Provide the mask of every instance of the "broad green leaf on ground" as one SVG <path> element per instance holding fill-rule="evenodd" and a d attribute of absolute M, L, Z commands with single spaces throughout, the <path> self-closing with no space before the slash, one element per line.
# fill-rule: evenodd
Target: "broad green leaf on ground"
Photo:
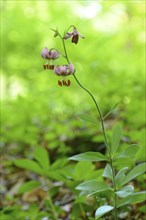
<path fill-rule="evenodd" d="M 134 192 L 134 187 L 131 185 L 129 185 L 124 187 L 118 191 L 116 191 L 116 194 L 119 196 L 117 197 L 124 198 L 130 195 Z"/>
<path fill-rule="evenodd" d="M 19 193 L 22 193 L 30 191 L 35 188 L 39 186 L 40 186 L 40 182 L 32 180 L 33 181 L 29 181 L 22 184 L 19 189 Z"/>
<path fill-rule="evenodd" d="M 125 150 L 114 158 L 114 159 L 125 158 L 129 158 L 133 159 L 133 157 L 135 157 L 140 148 L 140 146 L 136 145 L 132 145 L 130 146 Z"/>
<path fill-rule="evenodd" d="M 116 125 L 113 131 L 111 143 L 111 151 L 113 155 L 118 151 L 120 140 L 122 135 L 122 131 L 120 125 Z"/>
<path fill-rule="evenodd" d="M 140 203 L 146 200 L 146 191 L 142 191 L 142 192 L 133 193 L 133 194 L 126 197 L 121 200 L 118 205 L 118 208 L 128 204 L 135 204 Z"/>
<path fill-rule="evenodd" d="M 75 188 L 82 191 L 96 192 L 100 192 L 108 190 L 112 190 L 111 189 L 108 185 L 103 182 L 100 182 L 96 180 L 91 180 L 84 182 L 80 184 Z"/>
<path fill-rule="evenodd" d="M 128 169 L 128 167 L 125 167 L 121 169 L 117 174 L 115 178 L 116 182 L 116 184 L 117 188 L 123 185 L 124 181 L 125 181 L 126 175 L 125 174 Z"/>
<path fill-rule="evenodd" d="M 83 153 L 70 157 L 69 160 L 82 161 L 90 161 L 94 162 L 99 161 L 108 161 L 108 158 L 102 154 L 98 152 L 85 152 L 87 153 Z"/>
<path fill-rule="evenodd" d="M 88 161 L 81 161 L 79 162 L 75 165 L 74 173 L 73 171 L 72 176 L 72 178 L 77 181 L 79 181 L 84 180 L 84 181 L 88 179 L 93 174 L 94 166 L 92 162 Z M 92 176 L 90 179 L 94 179 L 93 178 Z M 85 171 L 86 169 L 86 173 Z"/>
<path fill-rule="evenodd" d="M 39 146 L 35 148 L 34 153 L 34 157 L 39 163 L 41 167 L 45 169 L 49 169 L 50 161 L 49 160 L 49 156 L 47 150 L 44 148 Z"/>
<path fill-rule="evenodd" d="M 107 164 L 103 172 L 102 176 L 110 179 L 111 180 L 113 180 L 112 168 L 111 167 L 109 164 Z"/>
<path fill-rule="evenodd" d="M 142 163 L 132 169 L 128 174 L 125 179 L 125 180 L 122 185 L 126 184 L 127 183 L 138 176 L 142 174 L 146 171 L 146 163 Z"/>
<path fill-rule="evenodd" d="M 30 170 L 39 174 L 40 174 L 44 173 L 41 171 L 43 171 L 38 164 L 39 163 L 37 163 L 34 161 L 26 159 L 17 159 L 19 160 L 15 160 L 14 163 L 16 166 L 27 170 Z"/>
<path fill-rule="evenodd" d="M 54 169 L 62 168 L 63 167 L 68 163 L 67 158 L 59 158 L 51 164 L 51 167 L 52 171 Z"/>
<path fill-rule="evenodd" d="M 107 213 L 114 209 L 114 207 L 113 206 L 105 205 L 100 207 L 96 210 L 95 215 L 95 219 L 97 220 L 98 219 Z"/>

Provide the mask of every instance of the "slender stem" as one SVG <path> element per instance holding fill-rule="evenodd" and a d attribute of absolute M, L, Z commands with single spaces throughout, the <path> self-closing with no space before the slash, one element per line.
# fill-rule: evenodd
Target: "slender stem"
<path fill-rule="evenodd" d="M 52 200 L 49 194 L 48 199 L 48 200 L 51 210 L 52 208 L 52 212 L 54 219 L 54 220 L 58 220 L 58 219 L 54 206 L 52 202 Z"/>
<path fill-rule="evenodd" d="M 110 151 L 108 142 L 105 130 L 104 123 L 102 118 L 102 114 L 98 104 L 97 103 L 94 97 L 90 91 L 88 90 L 83 86 L 82 85 L 77 78 L 75 74 L 73 75 L 76 81 L 80 87 L 84 90 L 90 95 L 92 99 L 95 104 L 98 111 L 101 122 L 103 133 L 105 141 L 106 146 L 107 146 L 108 152 L 110 155 Z"/>
<path fill-rule="evenodd" d="M 101 124 L 102 129 L 105 141 L 105 143 L 108 153 L 109 158 L 109 162 L 111 166 L 113 179 L 113 183 L 114 193 L 115 191 L 116 192 L 116 188 L 115 173 L 113 162 L 112 158 L 111 153 L 110 145 L 109 145 L 105 129 L 104 122 L 104 121 L 101 110 L 100 109 L 99 105 L 94 97 L 91 92 L 82 85 L 76 76 L 75 73 L 73 75 L 76 81 L 81 88 L 89 94 L 93 101 L 95 105 L 98 112 L 100 118 Z M 119 219 L 118 218 L 117 205 L 117 198 L 116 193 L 114 195 L 114 210 L 115 220 Z M 65 44 L 64 39 L 60 36 L 62 40 L 64 50 L 65 54 L 65 57 L 69 65 L 69 62 L 70 64 L 69 59 L 67 53 L 66 47 Z"/>
<path fill-rule="evenodd" d="M 69 59 L 67 53 L 66 47 L 65 44 L 64 40 L 61 36 L 62 41 L 65 54 L 65 57 L 69 65 L 69 62 L 70 64 Z"/>

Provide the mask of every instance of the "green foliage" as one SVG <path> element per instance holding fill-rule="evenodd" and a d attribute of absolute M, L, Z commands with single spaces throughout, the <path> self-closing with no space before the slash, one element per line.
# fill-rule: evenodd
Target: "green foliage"
<path fill-rule="evenodd" d="M 116 191 L 116 194 L 119 196 L 117 197 L 123 198 L 128 196 L 132 194 L 133 194 L 134 190 L 134 187 L 130 185 L 126 186 L 123 188 L 120 189 L 122 190 Z"/>
<path fill-rule="evenodd" d="M 47 169 L 45 170 L 49 169 L 50 161 L 49 160 L 47 151 L 42 147 L 36 147 L 34 153 L 34 157 L 38 162 L 42 168 Z"/>
<path fill-rule="evenodd" d="M 54 218 L 50 204 L 44 198 L 36 204 L 28 204 L 28 210 L 22 210 L 26 207 L 21 199 L 25 193 L 30 193 L 38 187 L 46 187 L 50 194 L 54 204 L 60 204 L 53 206 L 59 218 L 73 220 L 94 219 L 95 213 L 97 219 L 111 212 L 105 217 L 113 219 L 113 197 L 117 196 L 119 211 L 127 205 L 144 202 L 145 192 L 138 192 L 144 189 L 144 179 L 142 175 L 145 171 L 145 145 L 145 133 L 144 118 L 145 114 L 144 101 L 144 74 L 145 70 L 144 43 L 144 35 L 143 22 L 145 18 L 143 1 L 138 2 L 123 1 L 119 2 L 75 1 L 6 1 L 2 0 L 2 69 L 1 80 L 2 84 L 1 109 L 1 145 L 3 175 L 2 180 L 2 207 L 0 213 L 1 218 L 5 220 L 20 219 L 41 220 L 46 217 L 50 219 Z M 93 93 L 101 108 L 108 138 L 112 137 L 110 143 L 112 160 L 116 170 L 115 175 L 116 188 L 115 195 L 112 187 L 113 181 L 113 173 L 101 130 L 100 120 L 94 105 L 91 100 L 78 86 L 72 76 L 70 76 L 71 86 L 66 88 L 57 87 L 57 78 L 52 71 L 44 71 L 42 66 L 44 62 L 39 54 L 45 46 L 49 48 L 56 48 L 63 52 L 59 37 L 53 38 L 53 33 L 50 28 L 57 28 L 62 33 L 70 24 L 74 24 L 85 37 L 84 41 L 80 39 L 78 45 L 71 44 L 69 39 L 66 43 L 71 62 L 75 65 L 77 78 Z M 63 203 L 64 194 L 74 198 L 66 204 L 69 210 L 63 211 L 67 207 Z M 60 61 L 55 61 L 54 64 L 67 64 L 65 58 Z M 92 7 L 97 10 L 95 15 L 90 13 Z M 137 205 L 135 211 L 143 213 Z M 120 124 L 113 129 L 115 122 Z M 68 156 L 73 161 L 67 161 Z M 137 180 L 135 185 L 135 177 Z"/>
<path fill-rule="evenodd" d="M 125 150 L 113 159 L 117 160 L 115 159 L 119 159 L 122 158 L 120 159 L 126 158 L 124 159 L 129 158 L 134 158 L 139 150 L 140 147 L 136 145 L 132 145 L 130 146 Z"/>
<path fill-rule="evenodd" d="M 127 175 L 124 179 L 123 184 L 122 185 L 127 183 L 138 176 L 144 173 L 145 171 L 146 173 L 146 163 L 143 163 L 139 164 L 140 165 L 134 167 Z"/>
<path fill-rule="evenodd" d="M 41 185 L 40 184 L 38 181 L 31 180 L 31 181 L 26 182 L 21 185 L 19 189 L 19 193 L 21 193 L 21 194 L 25 192 L 28 192 L 37 187 Z"/>
<path fill-rule="evenodd" d="M 102 154 L 98 152 L 86 152 L 84 153 L 70 157 L 69 159 L 71 160 L 80 161 L 93 161 L 91 162 L 96 161 L 106 161 L 108 160 L 107 157 Z"/>
<path fill-rule="evenodd" d="M 118 208 L 119 207 L 124 206 L 128 204 L 134 204 L 142 202 L 146 200 L 146 191 L 141 192 L 133 193 L 133 194 L 128 196 L 119 202 Z"/>
<path fill-rule="evenodd" d="M 107 164 L 102 175 L 102 176 L 107 178 L 113 181 L 113 172 L 111 166 L 108 164 Z"/>
<path fill-rule="evenodd" d="M 83 183 L 82 183 L 75 188 L 82 191 L 87 191 L 90 193 L 88 194 L 101 192 L 105 191 L 109 191 L 113 189 L 111 189 L 103 182 L 99 182 L 96 180 L 91 180 L 87 181 Z"/>
<path fill-rule="evenodd" d="M 95 217 L 97 219 L 98 219 L 104 215 L 112 210 L 113 210 L 114 207 L 106 205 L 104 206 L 102 206 L 96 210 Z"/>
<path fill-rule="evenodd" d="M 42 170 L 43 171 L 40 167 L 39 164 L 33 161 L 26 159 L 17 159 L 19 160 L 15 160 L 14 163 L 15 165 L 21 168 L 25 169 L 30 170 L 39 174 L 42 174 Z"/>
<path fill-rule="evenodd" d="M 120 126 L 118 124 L 114 129 L 111 142 L 111 151 L 113 155 L 118 151 L 119 143 L 120 145 L 120 140 L 122 135 L 122 131 Z"/>
<path fill-rule="evenodd" d="M 123 182 L 123 178 L 125 181 L 126 176 L 125 173 L 127 172 L 128 168 L 129 167 L 125 167 L 120 170 L 119 171 L 116 175 L 115 179 L 116 181 L 116 185 L 118 189 L 121 185 L 122 187 Z"/>
<path fill-rule="evenodd" d="M 118 160 L 121 158 L 128 158 L 132 156 L 139 150 L 139 146 L 135 145 L 133 145 L 129 147 L 124 151 L 123 152 L 118 154 L 119 140 L 120 142 L 121 134 L 121 129 L 120 127 L 116 127 L 113 132 L 112 138 L 111 151 L 113 154 L 113 156 L 116 152 L 116 157 L 112 159 L 111 155 L 110 154 L 108 155 L 109 159 L 105 160 L 110 162 L 106 164 L 106 165 L 103 171 L 102 176 L 108 179 L 113 182 L 113 187 L 109 186 L 103 182 L 99 182 L 99 181 L 94 179 L 87 181 L 84 182 L 79 185 L 75 188 L 85 193 L 89 196 L 96 194 L 100 194 L 104 192 L 104 197 L 108 197 L 110 191 L 111 198 L 116 198 L 117 207 L 106 205 L 100 207 L 96 210 L 95 215 L 96 219 L 98 219 L 102 216 L 114 209 L 114 210 L 128 204 L 133 204 L 143 202 L 145 199 L 145 193 L 143 192 L 134 193 L 134 187 L 131 185 L 127 185 L 123 187 L 122 186 L 128 183 L 132 180 L 146 171 L 146 163 L 142 163 L 136 166 L 126 175 L 126 173 L 128 169 L 128 167 L 123 168 L 115 175 L 114 167 L 113 166 L 114 160 Z M 96 155 L 98 160 L 99 156 L 97 152 L 88 152 L 86 153 L 81 154 L 71 157 L 70 159 L 76 160 L 78 161 L 82 160 L 89 161 L 89 157 L 92 162 L 96 161 L 95 159 Z"/>

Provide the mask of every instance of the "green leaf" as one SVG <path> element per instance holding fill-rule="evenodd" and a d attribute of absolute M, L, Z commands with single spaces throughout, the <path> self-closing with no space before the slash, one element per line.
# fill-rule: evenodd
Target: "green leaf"
<path fill-rule="evenodd" d="M 78 190 L 85 191 L 89 191 L 90 193 L 92 192 L 96 193 L 105 191 L 110 190 L 112 190 L 109 186 L 102 182 L 98 182 L 97 180 L 90 180 L 85 182 L 84 182 L 80 184 L 75 188 Z"/>
<path fill-rule="evenodd" d="M 113 111 L 114 111 L 117 106 L 118 106 L 119 102 L 117 102 L 111 109 L 103 118 L 104 121 Z"/>
<path fill-rule="evenodd" d="M 36 173 L 41 174 L 43 173 L 43 171 L 37 163 L 33 161 L 26 159 L 17 159 L 19 160 L 15 160 L 14 163 L 16 166 L 27 170 L 30 170 Z"/>
<path fill-rule="evenodd" d="M 91 162 L 96 161 L 108 161 L 108 158 L 102 154 L 98 152 L 85 152 L 87 153 L 83 153 L 70 157 L 69 160 L 82 161 L 93 161 Z"/>
<path fill-rule="evenodd" d="M 118 191 L 116 191 L 116 193 L 120 198 L 124 198 L 130 195 L 134 192 L 134 187 L 131 185 L 127 185 L 129 186 L 126 186 L 120 190 Z"/>
<path fill-rule="evenodd" d="M 105 205 L 103 206 L 102 206 L 96 210 L 95 215 L 96 220 L 100 218 L 102 216 L 114 209 L 114 207 L 113 206 Z"/>
<path fill-rule="evenodd" d="M 123 185 L 124 181 L 125 181 L 126 175 L 125 174 L 128 169 L 128 167 L 125 167 L 121 169 L 117 174 L 115 180 L 116 180 L 116 184 L 117 188 Z"/>
<path fill-rule="evenodd" d="M 40 182 L 32 180 L 33 181 L 29 181 L 22 184 L 19 189 L 19 193 L 22 193 L 30 191 L 35 188 L 39 186 L 40 186 Z"/>
<path fill-rule="evenodd" d="M 111 167 L 109 164 L 107 164 L 102 175 L 102 176 L 110 179 L 113 180 L 112 168 Z"/>
<path fill-rule="evenodd" d="M 129 197 L 126 197 L 119 202 L 118 207 L 118 208 L 128 204 L 136 204 L 142 202 L 146 200 L 146 191 L 141 191 L 143 192 L 138 192 L 128 196 Z"/>
<path fill-rule="evenodd" d="M 120 126 L 118 125 L 117 124 L 115 128 L 114 128 L 111 142 L 111 149 L 113 156 L 118 150 L 118 149 L 120 141 L 122 135 L 122 131 Z"/>
<path fill-rule="evenodd" d="M 34 157 L 39 163 L 41 167 L 45 169 L 49 169 L 50 161 L 49 160 L 48 153 L 46 149 L 42 147 L 36 147 L 34 151 Z"/>
<path fill-rule="evenodd" d="M 125 180 L 122 185 L 126 184 L 127 183 L 138 176 L 142 174 L 146 171 L 146 163 L 141 163 L 143 164 L 140 164 L 132 169 L 128 174 L 125 179 Z"/>
<path fill-rule="evenodd" d="M 130 146 L 124 151 L 115 157 L 114 159 L 125 158 L 133 158 L 136 154 L 138 151 L 140 147 L 141 146 L 136 145 L 132 145 Z"/>
<path fill-rule="evenodd" d="M 78 115 L 80 119 L 87 122 L 91 123 L 97 126 L 97 122 L 96 118 L 91 116 L 92 115 L 86 114 L 78 114 L 77 117 Z"/>
<path fill-rule="evenodd" d="M 53 170 L 54 169 L 58 169 L 59 167 L 59 169 L 63 167 L 68 163 L 67 158 L 59 158 L 51 164 L 51 169 Z"/>
<path fill-rule="evenodd" d="M 93 173 L 94 166 L 92 162 L 86 161 L 82 161 L 78 162 L 75 166 L 74 173 L 73 171 L 72 177 L 74 180 L 79 181 L 84 180 L 84 181 L 88 179 L 89 179 L 89 178 Z M 85 171 L 86 169 L 86 173 Z"/>

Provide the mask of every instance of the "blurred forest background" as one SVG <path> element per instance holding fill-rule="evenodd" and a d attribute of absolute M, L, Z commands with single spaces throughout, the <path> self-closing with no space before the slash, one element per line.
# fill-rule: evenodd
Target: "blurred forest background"
<path fill-rule="evenodd" d="M 38 146 L 44 147 L 49 153 L 51 163 L 65 157 L 66 158 L 75 154 L 87 151 L 98 151 L 105 152 L 104 146 L 104 142 L 99 119 L 96 126 L 80 119 L 80 114 L 88 114 L 98 119 L 98 116 L 94 104 L 91 99 L 77 84 L 72 76 L 70 76 L 71 83 L 71 87 L 60 87 L 57 85 L 58 77 L 52 72 L 48 71 L 44 71 L 43 66 L 45 62 L 39 55 L 44 47 L 53 48 L 63 51 L 62 45 L 60 39 L 53 37 L 54 33 L 50 29 L 54 29 L 58 28 L 61 33 L 71 25 L 75 25 L 85 39 L 80 39 L 77 45 L 71 44 L 69 38 L 66 42 L 69 57 L 76 69 L 76 74 L 81 83 L 92 92 L 99 104 L 104 116 L 112 109 L 115 104 L 117 105 L 110 115 L 106 118 L 105 123 L 109 138 L 112 130 L 116 123 L 122 124 L 123 132 L 123 136 L 121 144 L 121 148 L 128 144 L 135 143 L 142 146 L 131 165 L 145 160 L 145 137 L 144 132 L 145 125 L 144 86 L 145 56 L 144 52 L 145 40 L 145 29 L 144 25 L 145 19 L 145 3 L 143 0 L 135 1 L 107 1 L 65 1 L 60 0 L 56 1 L 34 0 L 4 0 L 1 5 L 2 54 L 1 93 L 1 131 L 2 135 L 1 140 L 1 147 L 2 187 L 1 192 L 6 202 L 2 201 L 2 205 L 11 206 L 13 197 L 13 203 L 17 204 L 19 179 L 22 179 L 22 173 L 13 164 L 13 160 L 21 158 L 32 159 L 34 150 Z M 21 184 L 34 178 L 31 175 L 20 182 Z M 62 58 L 54 63 L 66 64 L 66 60 Z"/>

